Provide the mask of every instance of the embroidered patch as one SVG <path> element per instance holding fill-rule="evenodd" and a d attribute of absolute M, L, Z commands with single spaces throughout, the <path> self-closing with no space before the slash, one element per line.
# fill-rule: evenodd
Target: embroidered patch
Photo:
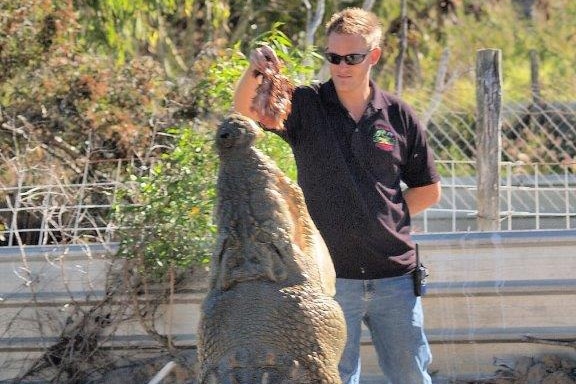
<path fill-rule="evenodd" d="M 393 151 L 394 147 L 396 143 L 396 138 L 392 128 L 388 125 L 381 123 L 377 123 L 375 126 L 375 131 L 373 135 L 373 141 L 378 148 L 385 151 Z"/>

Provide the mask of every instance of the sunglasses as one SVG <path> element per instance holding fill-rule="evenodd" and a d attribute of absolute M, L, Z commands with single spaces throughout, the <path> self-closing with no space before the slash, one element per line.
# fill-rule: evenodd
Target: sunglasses
<path fill-rule="evenodd" d="M 354 53 L 355 54 L 340 55 L 333 53 L 329 52 L 325 52 L 324 55 L 327 61 L 335 65 L 339 65 L 343 59 L 347 65 L 356 65 L 362 63 L 370 52 L 362 54 Z"/>

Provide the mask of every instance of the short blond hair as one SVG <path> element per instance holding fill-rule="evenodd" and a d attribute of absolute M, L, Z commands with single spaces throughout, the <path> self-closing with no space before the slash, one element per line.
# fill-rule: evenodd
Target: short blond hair
<path fill-rule="evenodd" d="M 364 38 L 369 49 L 373 49 L 380 46 L 382 37 L 382 25 L 377 15 L 372 12 L 360 8 L 352 7 L 343 10 L 333 15 L 326 25 L 326 37 L 333 33 L 355 35 L 359 35 Z"/>

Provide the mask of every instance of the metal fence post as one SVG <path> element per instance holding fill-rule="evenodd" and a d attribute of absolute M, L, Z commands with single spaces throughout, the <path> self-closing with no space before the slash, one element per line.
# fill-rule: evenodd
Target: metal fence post
<path fill-rule="evenodd" d="M 500 209 L 499 205 L 500 179 L 500 170 L 499 165 L 501 158 L 501 114 L 502 104 L 501 51 L 496 49 L 478 50 L 476 69 L 477 128 L 476 143 L 477 189 L 478 229 L 482 231 L 492 231 L 500 229 Z"/>

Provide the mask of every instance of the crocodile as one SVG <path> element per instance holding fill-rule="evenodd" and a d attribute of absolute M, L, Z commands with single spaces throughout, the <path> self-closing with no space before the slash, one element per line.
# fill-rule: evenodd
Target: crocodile
<path fill-rule="evenodd" d="M 217 184 L 217 199 L 214 211 L 218 234 L 211 261 L 211 273 L 208 292 L 203 301 L 199 330 L 198 356 L 200 365 L 198 384 L 339 384 L 338 364 L 344 347 L 346 328 L 342 310 L 333 297 L 335 292 L 335 273 L 326 245 L 309 215 L 301 189 L 284 174 L 271 159 L 253 146 L 263 134 L 262 129 L 252 120 L 237 113 L 232 113 L 223 119 L 216 132 L 215 147 L 220 159 Z"/>

